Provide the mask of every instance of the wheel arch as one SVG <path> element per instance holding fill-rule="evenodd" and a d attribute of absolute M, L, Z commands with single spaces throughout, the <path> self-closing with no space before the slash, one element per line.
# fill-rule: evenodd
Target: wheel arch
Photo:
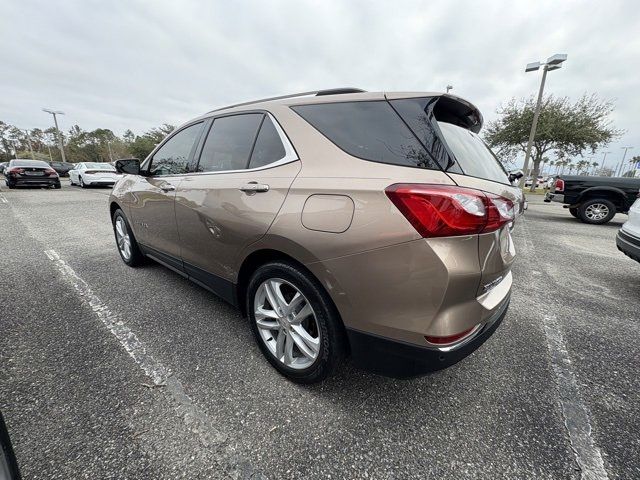
<path fill-rule="evenodd" d="M 596 198 L 602 198 L 611 201 L 619 210 L 624 211 L 629 208 L 628 207 L 625 193 L 620 189 L 613 187 L 591 187 L 582 192 L 577 203 L 579 203 Z"/>
<path fill-rule="evenodd" d="M 344 338 L 347 339 L 345 326 L 340 313 L 334 300 L 322 281 L 307 267 L 301 262 L 287 253 L 278 250 L 267 248 L 263 248 L 252 252 L 246 257 L 239 268 L 235 291 L 237 305 L 243 316 L 247 316 L 245 297 L 247 288 L 252 274 L 261 266 L 267 263 L 278 261 L 284 261 L 294 265 L 306 274 L 324 291 L 330 301 L 330 305 L 338 319 L 343 330 Z"/>

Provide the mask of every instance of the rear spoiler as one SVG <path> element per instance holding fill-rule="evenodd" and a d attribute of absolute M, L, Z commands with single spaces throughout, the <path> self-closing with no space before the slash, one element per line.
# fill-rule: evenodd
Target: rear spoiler
<path fill-rule="evenodd" d="M 433 113 L 436 119 L 442 121 L 456 125 L 476 133 L 480 131 L 483 125 L 483 118 L 478 108 L 469 102 L 459 97 L 448 94 L 441 95 L 433 108 Z"/>

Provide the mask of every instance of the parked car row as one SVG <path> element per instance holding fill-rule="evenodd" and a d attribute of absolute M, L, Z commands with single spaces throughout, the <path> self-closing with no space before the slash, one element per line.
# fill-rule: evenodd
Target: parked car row
<path fill-rule="evenodd" d="M 120 177 L 112 163 L 97 162 L 82 162 L 75 164 L 64 162 L 49 162 L 27 159 L 16 159 L 0 163 L 0 171 L 5 177 L 5 183 L 10 189 L 19 186 L 52 186 L 60 189 L 60 177 L 69 175 L 71 185 L 78 185 L 84 188 L 90 186 L 113 186 Z"/>

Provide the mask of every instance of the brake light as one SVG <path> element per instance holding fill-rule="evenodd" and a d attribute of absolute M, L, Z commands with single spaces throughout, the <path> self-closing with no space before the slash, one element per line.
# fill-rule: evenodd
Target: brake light
<path fill-rule="evenodd" d="M 484 233 L 497 230 L 507 223 L 513 221 L 515 214 L 514 205 L 512 201 L 503 197 L 468 188 L 449 186 L 417 184 L 396 184 L 388 187 L 384 192 L 418 232 L 425 238 L 454 236 Z"/>
<path fill-rule="evenodd" d="M 440 346 L 445 346 L 457 342 L 474 333 L 478 329 L 478 325 L 477 325 L 460 333 L 448 336 L 425 336 L 425 338 L 429 343 Z"/>
<path fill-rule="evenodd" d="M 6 172 L 9 174 L 22 174 L 24 173 L 24 169 L 22 168 L 17 168 L 15 167 L 10 169 Z"/>
<path fill-rule="evenodd" d="M 564 191 L 564 187 L 565 185 L 564 180 L 563 180 L 559 178 L 555 180 L 554 185 L 554 191 L 556 192 L 560 192 Z"/>
<path fill-rule="evenodd" d="M 48 176 L 52 176 L 57 175 L 57 172 L 53 169 L 46 169 L 45 172 Z"/>

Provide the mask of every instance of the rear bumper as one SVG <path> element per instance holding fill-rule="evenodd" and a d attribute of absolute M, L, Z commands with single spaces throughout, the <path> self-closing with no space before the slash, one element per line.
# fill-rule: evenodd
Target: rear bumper
<path fill-rule="evenodd" d="M 469 340 L 461 342 L 459 348 L 443 349 L 435 347 L 424 347 L 399 341 L 352 329 L 347 329 L 351 350 L 351 354 L 355 364 L 361 368 L 379 374 L 399 378 L 409 378 L 446 368 L 462 360 L 482 345 L 496 330 L 504 318 L 509 306 L 510 296 L 507 296 L 479 331 Z"/>
<path fill-rule="evenodd" d="M 50 177 L 48 178 L 44 177 L 24 178 L 20 178 L 8 177 L 7 180 L 10 183 L 16 186 L 49 186 L 58 185 L 60 182 L 59 177 Z"/>
<path fill-rule="evenodd" d="M 544 202 L 548 203 L 553 201 L 554 202 L 565 203 L 565 197 L 563 194 L 559 194 L 547 192 L 545 195 Z"/>
<path fill-rule="evenodd" d="M 616 238 L 616 244 L 618 249 L 626 255 L 635 260 L 640 262 L 640 239 L 628 233 L 621 229 L 618 232 Z"/>

